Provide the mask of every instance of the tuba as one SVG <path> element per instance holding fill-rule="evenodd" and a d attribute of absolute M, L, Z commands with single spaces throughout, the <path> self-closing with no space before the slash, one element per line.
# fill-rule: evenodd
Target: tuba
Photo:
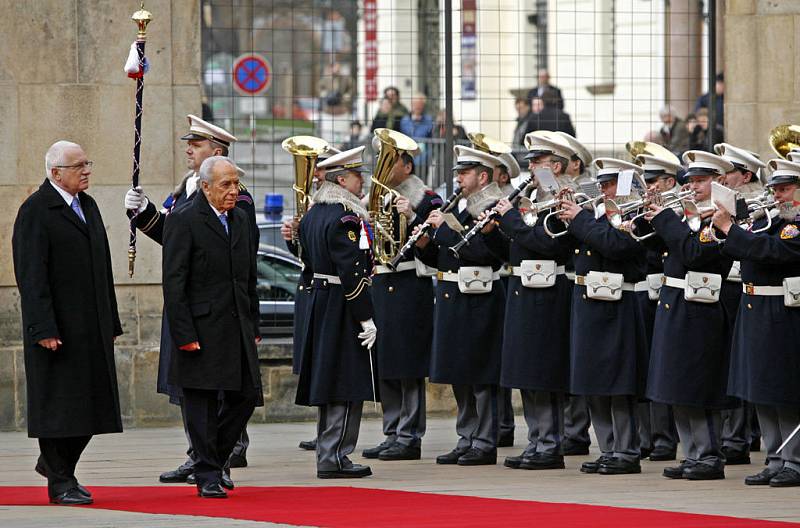
<path fill-rule="evenodd" d="M 674 154 L 663 146 L 656 143 L 643 141 L 632 141 L 625 144 L 625 148 L 632 158 L 632 161 L 637 164 L 640 164 L 637 158 L 640 154 L 645 154 L 671 162 L 680 166 L 681 162 L 680 159 Z"/>
<path fill-rule="evenodd" d="M 392 178 L 393 168 L 403 152 L 412 153 L 418 151 L 418 145 L 413 139 L 401 133 L 385 128 L 379 128 L 374 131 L 374 135 L 380 146 L 379 153 L 371 180 L 372 184 L 369 191 L 368 207 L 370 222 L 374 228 L 373 252 L 376 263 L 386 266 L 390 264 L 400 249 L 404 246 L 407 236 L 407 220 L 405 216 L 397 212 L 395 198 L 401 196 L 390 187 Z M 395 218 L 399 220 L 395 226 Z"/>
<path fill-rule="evenodd" d="M 311 188 L 314 180 L 314 173 L 318 156 L 326 151 L 329 147 L 328 142 L 313 136 L 294 136 L 286 139 L 281 143 L 282 148 L 293 156 L 295 176 L 295 182 L 292 188 L 295 194 L 295 217 L 298 221 L 307 211 L 310 203 Z"/>
<path fill-rule="evenodd" d="M 769 142 L 772 149 L 780 158 L 788 159 L 788 154 L 793 150 L 800 148 L 800 126 L 784 124 L 776 127 L 771 130 L 769 136 Z"/>
<path fill-rule="evenodd" d="M 476 149 L 496 156 L 502 154 L 509 153 L 513 150 L 509 146 L 501 141 L 489 137 L 482 133 L 468 133 L 467 135 L 474 148 Z"/>

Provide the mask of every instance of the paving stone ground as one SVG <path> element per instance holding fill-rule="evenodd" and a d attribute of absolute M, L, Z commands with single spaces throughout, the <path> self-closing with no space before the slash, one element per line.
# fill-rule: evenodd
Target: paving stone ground
<path fill-rule="evenodd" d="M 644 461 L 642 474 L 614 476 L 586 475 L 577 471 L 581 463 L 599 455 L 594 445 L 589 456 L 567 458 L 567 469 L 551 471 L 512 470 L 501 466 L 505 456 L 518 454 L 525 442 L 525 427 L 519 415 L 515 447 L 500 449 L 497 466 L 465 467 L 435 465 L 435 456 L 450 450 L 455 445 L 454 418 L 429 418 L 422 460 L 393 462 L 365 461 L 360 456 L 360 450 L 381 441 L 380 421 L 370 420 L 363 422 L 358 451 L 351 458 L 358 463 L 369 463 L 375 475 L 366 479 L 332 483 L 365 487 L 515 499 L 633 507 L 800 522 L 800 488 L 747 487 L 743 483 L 744 477 L 762 470 L 764 453 L 753 453 L 751 465 L 728 467 L 723 481 L 697 482 L 667 480 L 661 476 L 662 469 L 673 463 Z M 156 485 L 158 474 L 180 464 L 185 447 L 185 438 L 181 428 L 135 428 L 118 435 L 104 435 L 93 438 L 78 467 L 78 479 L 85 485 L 143 486 Z M 313 453 L 298 450 L 297 442 L 313 438 L 315 425 L 310 423 L 255 424 L 248 428 L 251 440 L 248 468 L 234 470 L 233 477 L 238 486 L 329 486 L 331 481 L 316 480 Z M 155 515 L 61 507 L 0 507 L 0 526 L 10 528 L 147 527 L 182 528 L 279 526 L 263 523 L 184 516 Z M 0 486 L 44 485 L 44 480 L 33 471 L 38 450 L 36 441 L 16 432 L 0 434 Z"/>

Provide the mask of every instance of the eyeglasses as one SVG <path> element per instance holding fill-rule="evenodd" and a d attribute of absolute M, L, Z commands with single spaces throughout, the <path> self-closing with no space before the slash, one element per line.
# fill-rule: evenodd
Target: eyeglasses
<path fill-rule="evenodd" d="M 87 168 L 91 169 L 94 163 L 95 162 L 91 161 L 87 160 L 87 161 L 72 165 L 64 166 L 56 166 L 53 168 L 70 169 L 80 169 Z"/>

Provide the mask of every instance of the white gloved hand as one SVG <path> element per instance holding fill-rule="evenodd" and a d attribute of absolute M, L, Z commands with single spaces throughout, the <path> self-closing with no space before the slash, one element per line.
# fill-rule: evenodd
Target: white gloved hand
<path fill-rule="evenodd" d="M 132 210 L 140 213 L 145 210 L 149 202 L 148 198 L 145 196 L 141 187 L 137 187 L 128 190 L 125 196 L 124 205 L 127 210 Z"/>
<path fill-rule="evenodd" d="M 368 320 L 360 322 L 363 330 L 362 332 L 358 334 L 358 337 L 361 341 L 361 345 L 371 350 L 376 340 L 377 334 L 377 329 L 372 318 Z"/>

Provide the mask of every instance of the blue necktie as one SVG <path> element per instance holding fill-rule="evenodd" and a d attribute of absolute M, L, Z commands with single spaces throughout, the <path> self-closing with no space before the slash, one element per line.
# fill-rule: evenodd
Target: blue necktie
<path fill-rule="evenodd" d="M 72 209 L 85 224 L 86 220 L 80 205 L 80 203 L 77 197 L 74 197 L 71 206 Z"/>
<path fill-rule="evenodd" d="M 225 230 L 226 234 L 229 234 L 229 229 L 227 219 L 227 217 L 225 213 L 223 213 L 219 215 L 220 222 L 221 222 Z"/>

